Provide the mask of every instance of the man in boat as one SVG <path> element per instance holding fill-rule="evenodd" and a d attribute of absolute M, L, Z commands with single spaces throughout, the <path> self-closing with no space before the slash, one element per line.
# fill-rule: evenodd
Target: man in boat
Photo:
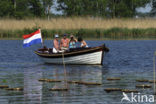
<path fill-rule="evenodd" d="M 53 49 L 53 53 L 55 53 L 59 52 L 60 49 L 59 44 L 59 39 L 58 41 L 59 35 L 57 34 L 55 34 L 55 39 L 53 41 L 53 47 L 54 45 Z"/>
<path fill-rule="evenodd" d="M 88 47 L 87 43 L 80 37 L 78 37 L 78 46 L 76 47 L 87 48 Z"/>
<path fill-rule="evenodd" d="M 60 44 L 61 50 L 68 50 L 69 46 L 69 39 L 67 38 L 67 34 L 64 34 L 63 38 L 61 39 L 61 43 Z"/>

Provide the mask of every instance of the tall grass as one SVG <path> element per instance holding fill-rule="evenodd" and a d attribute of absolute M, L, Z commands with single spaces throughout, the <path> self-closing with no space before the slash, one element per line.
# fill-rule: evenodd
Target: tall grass
<path fill-rule="evenodd" d="M 40 19 L 22 20 L 6 19 L 0 20 L 0 38 L 22 38 L 23 33 L 24 34 L 28 34 L 34 31 L 39 28 L 41 28 L 43 37 L 46 38 L 53 38 L 53 35 L 57 33 L 61 35 L 65 33 L 70 34 L 72 34 L 78 37 L 79 36 L 83 36 L 84 38 L 97 39 L 139 39 L 141 38 L 156 39 L 156 19 L 150 19 L 152 18 L 144 19 L 112 19 L 94 18 L 85 17 L 87 18 L 78 17 L 74 17 L 72 18 L 54 18 L 49 21 L 47 20 Z"/>
<path fill-rule="evenodd" d="M 120 28 L 129 28 L 127 29 L 139 28 L 143 29 L 148 28 L 156 28 L 156 19 L 146 18 L 148 19 L 111 19 L 97 18 L 93 18 L 87 17 L 85 18 L 79 17 L 71 18 L 54 18 L 49 21 L 48 20 L 40 19 L 22 20 L 8 19 L 4 19 L 0 20 L 0 29 L 3 30 L 21 30 L 26 29 L 24 28 L 30 29 L 36 26 L 41 27 L 43 29 L 83 29 L 110 29 L 115 27 Z"/>
<path fill-rule="evenodd" d="M 76 36 L 74 37 L 78 37 L 81 36 L 86 39 L 156 39 L 156 30 L 155 28 L 139 29 L 135 29 L 119 28 L 113 28 L 109 29 L 73 29 L 69 30 L 59 29 L 42 29 L 42 35 L 44 39 L 48 38 L 53 40 L 54 34 L 59 34 L 61 38 L 62 37 L 64 37 L 60 35 L 63 35 L 65 33 L 70 34 L 68 35 L 72 34 Z M 28 34 L 38 29 L 36 28 L 31 29 L 18 30 L 12 31 L 13 30 L 6 31 L 4 30 L 0 31 L 0 38 L 22 38 L 22 35 L 27 34 Z"/>

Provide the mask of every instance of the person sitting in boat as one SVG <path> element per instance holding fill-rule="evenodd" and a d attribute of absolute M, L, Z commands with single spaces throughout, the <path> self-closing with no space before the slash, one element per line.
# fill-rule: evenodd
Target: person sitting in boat
<path fill-rule="evenodd" d="M 53 53 L 58 53 L 60 49 L 59 44 L 59 39 L 58 41 L 59 35 L 57 34 L 55 34 L 55 39 L 53 41 L 53 47 L 54 45 L 53 49 Z"/>
<path fill-rule="evenodd" d="M 61 50 L 68 50 L 69 46 L 69 39 L 67 38 L 67 34 L 64 34 L 64 36 L 61 40 L 60 46 L 61 48 Z"/>
<path fill-rule="evenodd" d="M 69 46 L 70 50 L 72 48 L 76 48 L 76 44 L 77 40 L 75 39 L 73 35 L 70 36 Z"/>
<path fill-rule="evenodd" d="M 79 36 L 78 41 L 80 45 L 78 45 L 82 48 L 87 48 L 88 46 L 86 42 L 80 37 Z"/>

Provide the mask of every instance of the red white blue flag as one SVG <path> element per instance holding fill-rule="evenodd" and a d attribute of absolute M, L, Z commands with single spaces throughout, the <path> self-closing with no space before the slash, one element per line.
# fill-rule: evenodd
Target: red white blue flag
<path fill-rule="evenodd" d="M 24 35 L 23 36 L 24 40 L 23 43 L 23 47 L 28 47 L 34 44 L 42 43 L 41 29 L 40 31 L 40 29 L 30 34 Z"/>

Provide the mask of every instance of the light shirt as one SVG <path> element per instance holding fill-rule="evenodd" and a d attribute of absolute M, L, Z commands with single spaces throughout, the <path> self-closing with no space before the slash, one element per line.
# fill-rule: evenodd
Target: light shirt
<path fill-rule="evenodd" d="M 74 41 L 70 41 L 69 46 L 69 48 L 76 48 L 76 42 Z"/>

